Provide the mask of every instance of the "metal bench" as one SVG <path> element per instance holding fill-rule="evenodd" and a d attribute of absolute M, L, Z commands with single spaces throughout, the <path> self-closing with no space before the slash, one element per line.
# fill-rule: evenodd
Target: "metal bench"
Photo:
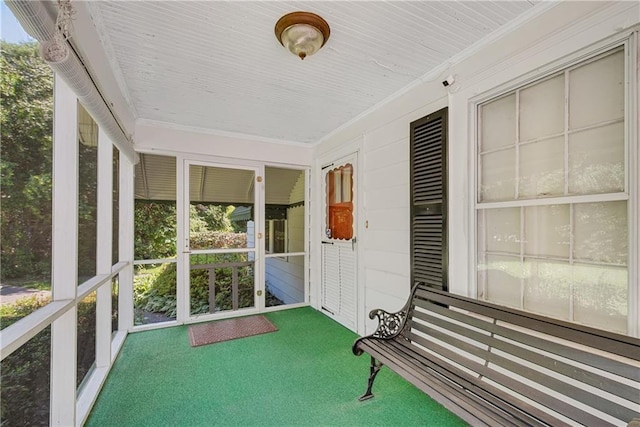
<path fill-rule="evenodd" d="M 584 425 L 589 426 L 628 425 L 633 426 L 640 422 L 640 339 L 556 320 L 428 288 L 420 283 L 413 289 L 405 307 L 395 314 L 378 309 L 370 313 L 370 319 L 378 318 L 379 326 L 373 334 L 356 340 L 352 352 L 358 356 L 366 352 L 372 357 L 367 389 L 361 400 L 371 399 L 373 383 L 378 372 L 385 365 L 472 425 L 538 426 Z"/>

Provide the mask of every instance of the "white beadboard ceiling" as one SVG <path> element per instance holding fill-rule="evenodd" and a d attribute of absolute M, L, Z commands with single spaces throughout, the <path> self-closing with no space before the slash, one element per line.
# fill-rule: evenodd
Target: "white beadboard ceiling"
<path fill-rule="evenodd" d="M 285 141 L 314 143 L 450 60 L 505 25 L 536 7 L 536 1 L 509 1 L 124 1 L 92 1 L 87 4 L 100 39 L 108 56 L 114 76 L 137 119 Z M 296 9 L 320 14 L 331 26 L 331 36 L 324 48 L 303 61 L 286 51 L 274 37 L 274 24 L 283 15 Z"/>

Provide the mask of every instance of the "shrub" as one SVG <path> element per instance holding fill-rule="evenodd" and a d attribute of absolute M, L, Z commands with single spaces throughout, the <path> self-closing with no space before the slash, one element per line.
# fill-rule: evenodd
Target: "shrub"
<path fill-rule="evenodd" d="M 190 236 L 190 245 L 192 249 L 228 248 L 244 248 L 247 244 L 247 238 L 246 233 L 239 233 L 215 231 L 201 231 Z"/>

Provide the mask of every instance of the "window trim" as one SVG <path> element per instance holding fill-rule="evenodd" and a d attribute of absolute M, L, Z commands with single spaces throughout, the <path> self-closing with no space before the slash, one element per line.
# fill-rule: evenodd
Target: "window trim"
<path fill-rule="evenodd" d="M 601 42 L 560 58 L 554 62 L 495 87 L 469 99 L 471 158 L 469 164 L 473 171 L 470 177 L 470 222 L 473 237 L 469 251 L 470 292 L 477 299 L 480 291 L 477 271 L 479 259 L 478 247 L 480 227 L 478 215 L 478 210 L 505 207 L 518 207 L 547 205 L 559 203 L 576 203 L 627 200 L 628 234 L 628 295 L 627 336 L 640 337 L 640 256 L 640 243 L 637 237 L 640 232 L 640 149 L 638 142 L 638 88 L 640 76 L 638 29 L 614 36 Z M 549 78 L 564 71 L 568 71 L 594 60 L 619 47 L 623 48 L 625 63 L 625 123 L 624 130 L 625 180 L 623 192 L 513 200 L 485 202 L 479 202 L 480 167 L 479 162 L 480 155 L 479 144 L 479 109 L 480 105 Z"/>

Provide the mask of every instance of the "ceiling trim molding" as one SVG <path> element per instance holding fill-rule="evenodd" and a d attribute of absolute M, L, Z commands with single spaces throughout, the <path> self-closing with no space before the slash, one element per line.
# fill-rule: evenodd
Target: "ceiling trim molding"
<path fill-rule="evenodd" d="M 218 130 L 200 127 L 183 125 L 174 123 L 155 120 L 142 118 L 138 118 L 136 121 L 136 126 L 142 126 L 157 127 L 174 130 L 229 138 L 239 139 L 249 141 L 263 142 L 275 144 L 294 146 L 305 148 L 311 148 L 314 143 L 307 143 L 296 141 L 283 140 L 274 138 L 264 137 L 248 134 Z"/>
<path fill-rule="evenodd" d="M 313 146 L 317 146 L 335 136 L 367 116 L 425 83 L 436 81 L 455 65 L 473 56 L 497 40 L 507 35 L 516 29 L 534 19 L 560 4 L 556 1 L 543 1 L 519 16 L 515 19 L 505 24 L 495 31 L 482 38 L 472 45 L 453 56 L 447 61 L 432 69 L 404 87 L 364 111 L 311 144 Z"/>

